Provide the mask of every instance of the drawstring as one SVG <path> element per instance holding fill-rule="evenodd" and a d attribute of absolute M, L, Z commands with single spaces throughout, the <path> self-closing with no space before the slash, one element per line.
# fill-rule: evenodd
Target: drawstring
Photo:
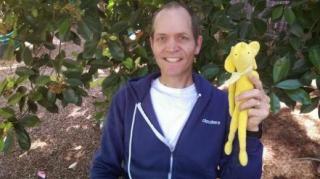
<path fill-rule="evenodd" d="M 128 165 L 127 169 L 128 171 L 128 175 L 130 179 L 132 179 L 130 168 L 131 162 L 131 158 L 132 146 L 132 142 L 133 130 L 135 121 L 136 111 L 139 103 L 138 102 L 135 106 L 133 115 L 132 120 L 131 128 L 130 131 L 129 146 L 129 150 Z"/>
<path fill-rule="evenodd" d="M 139 111 L 151 129 L 158 139 L 161 141 L 170 148 L 172 148 L 168 141 L 167 140 L 153 125 L 145 113 L 142 108 L 141 103 L 138 103 L 137 106 Z"/>

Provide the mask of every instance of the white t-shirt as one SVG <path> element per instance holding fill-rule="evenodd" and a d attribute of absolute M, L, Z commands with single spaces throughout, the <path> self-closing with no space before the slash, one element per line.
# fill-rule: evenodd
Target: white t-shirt
<path fill-rule="evenodd" d="M 152 82 L 150 91 L 152 104 L 159 122 L 161 128 L 164 134 L 164 136 L 168 141 L 171 147 L 175 147 L 180 134 L 186 122 L 197 99 L 197 94 L 196 89 L 194 84 L 182 89 L 178 88 L 174 88 L 168 87 L 162 84 L 159 80 L 159 77 Z"/>

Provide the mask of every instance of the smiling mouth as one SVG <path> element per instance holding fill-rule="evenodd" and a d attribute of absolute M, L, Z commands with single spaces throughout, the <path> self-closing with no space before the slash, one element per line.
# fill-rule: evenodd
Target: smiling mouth
<path fill-rule="evenodd" d="M 182 58 L 175 58 L 169 57 L 171 58 L 164 58 L 164 60 L 170 63 L 174 63 L 178 62 L 182 60 Z"/>

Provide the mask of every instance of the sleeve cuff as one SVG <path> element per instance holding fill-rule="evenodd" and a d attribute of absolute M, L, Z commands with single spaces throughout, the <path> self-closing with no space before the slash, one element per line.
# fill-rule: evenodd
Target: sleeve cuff
<path fill-rule="evenodd" d="M 259 126 L 259 130 L 257 131 L 248 131 L 247 129 L 247 136 L 251 137 L 255 137 L 260 139 L 262 136 L 262 125 L 260 122 Z"/>

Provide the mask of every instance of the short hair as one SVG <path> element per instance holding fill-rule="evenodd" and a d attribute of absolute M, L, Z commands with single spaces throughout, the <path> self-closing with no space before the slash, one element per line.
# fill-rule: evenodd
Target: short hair
<path fill-rule="evenodd" d="M 174 1 L 168 2 L 170 3 L 165 4 L 154 13 L 152 19 L 151 36 L 152 37 L 153 37 L 155 29 L 154 30 L 154 25 L 155 19 L 159 12 L 166 9 L 178 8 L 182 8 L 186 10 L 190 16 L 191 18 L 191 26 L 193 34 L 195 41 L 201 33 L 201 29 L 199 19 L 196 15 L 193 10 L 183 3 Z"/>

